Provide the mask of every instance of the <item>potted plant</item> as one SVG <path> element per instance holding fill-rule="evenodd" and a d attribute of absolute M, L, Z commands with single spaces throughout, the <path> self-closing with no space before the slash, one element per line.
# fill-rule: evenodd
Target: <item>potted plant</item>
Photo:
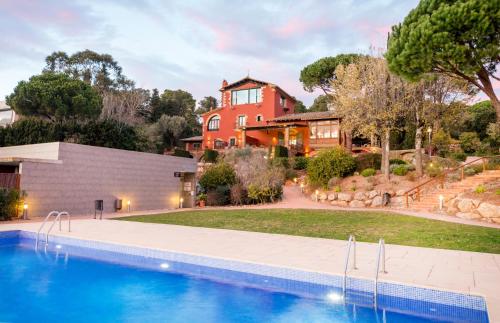
<path fill-rule="evenodd" d="M 205 207 L 206 203 L 207 195 L 204 193 L 200 193 L 197 198 L 198 199 L 198 203 L 199 207 Z"/>

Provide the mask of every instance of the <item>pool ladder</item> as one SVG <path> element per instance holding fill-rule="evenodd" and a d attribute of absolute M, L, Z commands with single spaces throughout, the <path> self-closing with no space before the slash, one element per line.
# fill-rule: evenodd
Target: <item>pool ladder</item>
<path fill-rule="evenodd" d="M 374 306 L 377 307 L 378 287 L 378 278 L 380 272 L 386 273 L 385 265 L 386 257 L 385 246 L 385 242 L 382 237 L 379 241 L 378 246 L 375 275 L 374 280 Z M 356 240 L 354 235 L 350 235 L 348 241 L 344 266 L 343 278 L 342 283 L 342 290 L 344 298 L 345 299 L 347 287 L 347 273 L 348 269 L 352 250 L 353 259 L 352 260 L 352 268 L 357 270 L 356 263 Z"/>
<path fill-rule="evenodd" d="M 40 234 L 42 230 L 51 217 L 54 217 L 54 220 L 53 220 L 51 225 L 45 234 L 46 235 L 45 242 L 45 249 L 47 248 L 49 240 L 49 235 L 55 224 L 59 221 L 59 231 L 62 231 L 62 216 L 66 216 L 68 221 L 68 232 L 71 232 L 71 218 L 69 213 L 65 211 L 60 212 L 58 211 L 51 211 L 45 218 L 38 230 L 37 232 L 35 244 L 35 249 L 37 250 L 38 249 L 39 239 Z"/>

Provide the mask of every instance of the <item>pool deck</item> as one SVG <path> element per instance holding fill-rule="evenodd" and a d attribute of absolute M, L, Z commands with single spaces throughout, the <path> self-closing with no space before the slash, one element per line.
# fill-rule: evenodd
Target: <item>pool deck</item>
<path fill-rule="evenodd" d="M 102 220 L 79 219 L 72 221 L 72 232 L 54 230 L 52 234 L 63 236 L 134 246 L 241 261 L 341 275 L 343 271 L 346 246 L 346 241 L 219 229 L 202 228 L 172 225 L 117 221 L 108 219 Z M 379 280 L 437 289 L 484 296 L 487 304 L 490 322 L 500 322 L 500 254 L 493 254 L 391 245 L 386 245 L 386 274 L 380 274 Z M 350 270 L 349 275 L 353 277 L 373 279 L 377 252 L 377 244 L 357 242 L 357 270 Z M 15 222 L 0 224 L 0 231 L 21 230 L 36 232 L 41 223 L 32 221 L 23 223 Z"/>

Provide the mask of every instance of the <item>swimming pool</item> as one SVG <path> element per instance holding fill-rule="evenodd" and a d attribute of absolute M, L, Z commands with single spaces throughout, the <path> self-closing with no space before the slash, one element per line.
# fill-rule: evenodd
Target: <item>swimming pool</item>
<path fill-rule="evenodd" d="M 21 231 L 0 232 L 0 322 L 58 321 L 63 322 L 255 322 L 460 322 L 488 322 L 484 300 L 480 297 L 385 283 L 380 284 L 377 310 L 373 306 L 372 282 L 349 278 L 348 291 L 344 299 L 339 287 L 341 278 L 336 276 L 197 256 L 91 241 L 54 237 L 46 252 L 42 248 L 35 253 L 33 233 Z"/>

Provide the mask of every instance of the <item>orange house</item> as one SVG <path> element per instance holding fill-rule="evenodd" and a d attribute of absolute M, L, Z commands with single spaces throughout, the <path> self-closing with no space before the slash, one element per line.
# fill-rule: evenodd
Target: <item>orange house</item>
<path fill-rule="evenodd" d="M 340 119 L 334 116 L 333 111 L 300 113 L 294 113 L 295 98 L 274 84 L 246 77 L 238 81 L 230 84 L 224 79 L 221 89 L 221 106 L 202 114 L 203 130 L 203 135 L 199 137 L 185 138 L 186 149 L 193 152 L 208 148 L 220 150 L 236 147 L 240 148 L 248 146 L 263 147 L 269 147 L 280 145 L 289 148 L 290 155 L 308 155 L 315 150 L 343 144 L 340 129 Z"/>

